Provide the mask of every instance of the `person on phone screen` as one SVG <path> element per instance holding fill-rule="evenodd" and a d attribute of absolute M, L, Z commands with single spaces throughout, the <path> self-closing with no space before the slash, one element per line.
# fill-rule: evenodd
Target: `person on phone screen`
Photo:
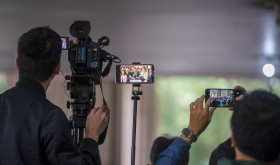
<path fill-rule="evenodd" d="M 150 67 L 148 70 L 148 77 L 147 82 L 152 82 L 153 80 L 152 69 Z"/>
<path fill-rule="evenodd" d="M 121 81 L 122 83 L 126 83 L 128 79 L 126 73 L 125 75 L 125 71 L 123 69 L 121 72 Z"/>
<path fill-rule="evenodd" d="M 220 106 L 223 106 L 223 101 L 224 100 L 220 99 Z"/>
<path fill-rule="evenodd" d="M 65 38 L 60 39 L 62 40 L 62 49 L 66 49 L 67 47 L 67 43 L 65 42 L 67 42 Z"/>
<path fill-rule="evenodd" d="M 142 69 L 144 70 L 142 74 L 143 82 L 147 82 L 148 80 L 148 73 L 146 68 Z"/>
<path fill-rule="evenodd" d="M 140 73 L 138 70 L 138 67 L 137 69 L 135 65 L 133 68 L 133 71 L 132 76 L 134 80 L 140 79 L 141 74 Z"/>

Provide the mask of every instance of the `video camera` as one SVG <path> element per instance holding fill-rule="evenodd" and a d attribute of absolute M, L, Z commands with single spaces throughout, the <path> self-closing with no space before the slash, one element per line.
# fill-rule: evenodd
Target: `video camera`
<path fill-rule="evenodd" d="M 99 39 L 98 38 L 98 42 L 93 42 L 89 35 L 91 29 L 89 21 L 75 21 L 70 27 L 70 33 L 73 37 L 77 38 L 77 42 L 75 45 L 72 41 L 68 41 L 68 37 L 62 37 L 63 43 L 67 43 L 62 45 L 62 49 L 68 49 L 68 61 L 70 62 L 70 66 L 72 73 L 81 74 L 89 74 L 94 77 L 94 81 L 95 85 L 100 84 L 100 78 L 108 75 L 109 73 L 112 62 L 120 63 L 120 59 L 116 56 L 112 55 L 101 48 L 109 45 L 110 41 L 108 37 L 104 36 Z M 106 68 L 102 73 L 103 62 L 107 62 L 108 60 L 108 64 Z"/>
<path fill-rule="evenodd" d="M 73 41 L 69 41 L 67 37 L 62 37 L 62 49 L 68 50 L 68 60 L 70 64 L 70 67 L 72 74 L 71 76 L 65 76 L 65 79 L 68 80 L 67 85 L 67 90 L 70 90 L 70 95 L 71 101 L 67 101 L 67 107 L 69 110 L 70 106 L 74 114 L 69 118 L 73 131 L 73 141 L 75 145 L 78 145 L 81 140 L 83 139 L 83 135 L 87 116 L 91 110 L 95 105 L 95 97 L 96 93 L 95 86 L 99 84 L 103 95 L 102 87 L 102 78 L 107 76 L 109 74 L 111 66 L 113 62 L 120 63 L 121 61 L 118 57 L 114 56 L 102 49 L 104 47 L 109 45 L 110 41 L 108 37 L 101 37 L 97 42 L 93 42 L 89 35 L 91 29 L 89 21 L 75 21 L 70 27 L 70 33 L 73 37 L 77 38 L 77 43 L 73 43 Z M 103 143 L 105 139 L 107 128 L 99 139 L 99 144 Z M 102 72 L 103 62 L 108 62 L 106 67 Z M 103 96 L 103 104 L 106 105 L 107 104 Z"/>

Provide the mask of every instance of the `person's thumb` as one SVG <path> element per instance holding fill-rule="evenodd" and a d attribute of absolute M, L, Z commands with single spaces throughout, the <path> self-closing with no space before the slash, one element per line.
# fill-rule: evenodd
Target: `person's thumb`
<path fill-rule="evenodd" d="M 213 115 L 215 110 L 216 110 L 216 107 L 212 107 L 209 112 L 209 122 L 211 122 L 212 118 Z"/>

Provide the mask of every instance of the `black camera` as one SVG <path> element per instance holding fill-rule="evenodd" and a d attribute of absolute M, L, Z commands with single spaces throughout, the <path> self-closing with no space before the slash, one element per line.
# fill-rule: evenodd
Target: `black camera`
<path fill-rule="evenodd" d="M 97 42 L 93 42 L 89 35 L 91 27 L 89 21 L 75 21 L 70 27 L 70 33 L 73 37 L 77 38 L 77 42 L 69 41 L 67 37 L 62 37 L 62 49 L 68 50 L 68 60 L 70 64 L 70 67 L 72 74 L 71 76 L 66 76 L 65 79 L 70 81 L 67 82 L 67 90 L 70 90 L 70 95 L 71 101 L 67 101 L 67 108 L 71 108 L 74 114 L 69 118 L 70 122 L 73 129 L 74 144 L 78 144 L 82 139 L 85 126 L 86 122 L 86 118 L 91 109 L 95 107 L 95 96 L 96 92 L 95 87 L 96 85 L 100 85 L 102 92 L 102 78 L 107 76 L 109 74 L 111 66 L 113 62 L 120 63 L 121 61 L 118 57 L 114 56 L 102 49 L 104 47 L 108 45 L 110 41 L 108 37 L 101 37 Z M 101 144 L 105 140 L 106 130 L 102 138 L 98 138 L 101 139 L 98 143 Z M 106 67 L 103 71 L 103 62 L 108 62 Z M 103 104 L 107 104 L 103 96 L 103 98 Z"/>
<path fill-rule="evenodd" d="M 101 37 L 97 42 L 93 42 L 89 35 L 91 27 L 89 21 L 75 21 L 70 27 L 70 32 L 73 37 L 77 38 L 77 43 L 75 44 L 71 41 L 67 43 L 68 55 L 68 59 L 70 63 L 70 67 L 73 73 L 80 74 L 89 74 L 94 78 L 94 82 L 97 86 L 100 82 L 100 78 L 108 75 L 112 62 L 116 62 L 119 63 L 120 61 L 119 57 L 114 56 L 102 49 L 104 47 L 109 45 L 110 41 L 108 37 Z M 102 71 L 103 62 L 107 62 L 108 60 L 107 70 Z"/>

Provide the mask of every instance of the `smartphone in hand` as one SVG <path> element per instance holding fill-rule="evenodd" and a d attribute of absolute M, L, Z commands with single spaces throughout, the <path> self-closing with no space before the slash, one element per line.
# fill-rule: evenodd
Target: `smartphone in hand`
<path fill-rule="evenodd" d="M 218 89 L 214 88 L 210 89 L 206 89 L 205 92 L 205 103 L 209 98 L 211 99 L 210 106 L 213 107 L 231 107 L 235 104 L 236 100 L 236 96 L 237 97 L 241 95 L 242 95 L 242 90 L 226 89 Z"/>

